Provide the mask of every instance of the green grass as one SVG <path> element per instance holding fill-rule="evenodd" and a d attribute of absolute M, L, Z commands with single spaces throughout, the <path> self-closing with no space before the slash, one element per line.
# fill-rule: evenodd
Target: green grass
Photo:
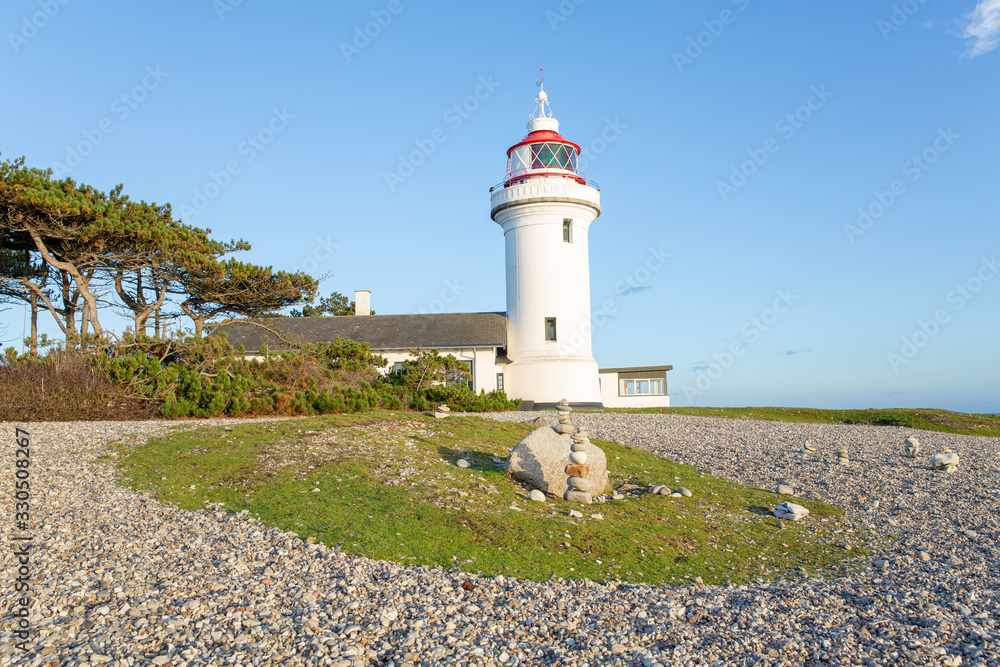
<path fill-rule="evenodd" d="M 802 522 L 779 522 L 769 512 L 782 499 L 769 492 L 736 484 L 619 444 L 595 441 L 607 453 L 612 487 L 658 483 L 692 489 L 693 498 L 644 495 L 587 507 L 551 499 L 545 504 L 531 502 L 497 462 L 533 427 L 472 417 L 437 420 L 422 415 L 383 413 L 321 417 L 179 431 L 141 446 L 119 445 L 115 454 L 124 482 L 186 509 L 204 509 L 207 503 L 222 503 L 227 511 L 246 510 L 268 524 L 358 555 L 402 563 L 542 580 L 552 577 L 681 584 L 701 575 L 706 583 L 814 575 L 837 576 L 863 553 L 869 538 L 847 526 L 840 509 L 816 501 L 797 500 L 813 513 Z M 583 520 L 566 516 L 570 507 L 584 512 Z M 467 470 L 454 465 L 460 457 L 472 462 Z M 589 517 L 601 512 L 604 521 Z"/>
<path fill-rule="evenodd" d="M 1000 415 L 971 414 L 932 409 L 875 409 L 853 410 L 828 410 L 804 408 L 760 407 L 726 408 L 695 407 L 666 408 L 613 409 L 608 412 L 674 414 L 741 419 L 751 419 L 790 422 L 829 424 L 859 424 L 893 426 L 966 435 L 1000 437 Z"/>

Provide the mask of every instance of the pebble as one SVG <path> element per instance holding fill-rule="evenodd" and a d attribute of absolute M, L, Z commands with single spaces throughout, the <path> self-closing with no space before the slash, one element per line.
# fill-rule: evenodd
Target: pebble
<path fill-rule="evenodd" d="M 546 500 L 545 494 L 541 491 L 537 489 L 532 489 L 529 495 L 530 500 L 537 502 L 544 503 Z"/>
<path fill-rule="evenodd" d="M 677 489 L 677 493 L 684 497 L 692 497 L 694 492 L 684 487 L 680 487 Z"/>
<path fill-rule="evenodd" d="M 583 514 L 580 512 L 574 509 L 570 509 L 568 512 L 568 516 L 575 518 L 583 518 Z"/>
<path fill-rule="evenodd" d="M 460 468 L 468 468 L 470 467 L 470 463 L 466 459 L 462 458 L 456 462 L 456 465 Z"/>
<path fill-rule="evenodd" d="M 31 433 L 33 486 L 40 513 L 33 561 L 33 636 L 26 654 L 16 651 L 9 616 L 0 627 L 0 665 L 149 665 L 256 665 L 363 667 L 367 665 L 587 665 L 890 664 L 997 665 L 1000 637 L 1000 500 L 995 491 L 1000 472 L 1000 439 L 927 433 L 936 445 L 963 452 L 961 474 L 943 475 L 925 465 L 900 464 L 899 442 L 910 433 L 894 427 L 863 425 L 817 425 L 665 415 L 573 413 L 594 437 L 621 442 L 756 488 L 768 488 L 777 472 L 807 498 L 819 498 L 843 508 L 856 533 L 847 538 L 888 564 L 882 571 L 867 561 L 835 578 L 799 577 L 737 585 L 656 586 L 635 582 L 558 579 L 536 582 L 355 557 L 265 526 L 243 512 L 181 510 L 118 484 L 108 443 L 162 434 L 169 426 L 188 428 L 204 424 L 234 425 L 239 420 L 17 424 Z M 863 465 L 841 468 L 797 453 L 799 443 L 810 438 L 822 443 L 844 441 Z M 9 545 L 12 505 L 7 502 L 0 540 Z M 514 412 L 489 417 L 522 422 L 538 415 Z M 878 513 L 868 511 L 872 489 L 882 502 Z M 804 528 L 823 530 L 822 519 L 814 515 Z M 861 529 L 871 526 L 877 535 L 865 544 Z"/>
<path fill-rule="evenodd" d="M 775 489 L 775 493 L 781 495 L 794 495 L 794 491 L 792 487 L 786 484 L 778 484 Z"/>

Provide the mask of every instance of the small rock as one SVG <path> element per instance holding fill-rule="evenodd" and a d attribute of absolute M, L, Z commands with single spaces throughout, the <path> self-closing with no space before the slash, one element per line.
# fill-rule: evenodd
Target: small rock
<path fill-rule="evenodd" d="M 693 492 L 688 489 L 684 487 L 680 487 L 677 491 L 679 493 L 684 497 L 691 497 L 693 496 Z"/>
<path fill-rule="evenodd" d="M 695 583 L 698 584 L 704 584 L 704 581 L 702 577 L 701 576 L 697 576 L 694 580 Z"/>
<path fill-rule="evenodd" d="M 625 495 L 620 493 L 615 493 L 610 497 L 614 500 L 623 500 L 625 499 Z"/>
<path fill-rule="evenodd" d="M 792 487 L 786 484 L 778 484 L 775 489 L 775 493 L 782 495 L 795 495 Z"/>
<path fill-rule="evenodd" d="M 927 562 L 931 560 L 931 558 L 930 554 L 926 551 L 921 550 L 918 556 L 921 561 Z"/>
<path fill-rule="evenodd" d="M 624 645 L 618 644 L 613 644 L 611 648 L 611 653 L 614 655 L 619 655 L 625 653 L 627 649 Z"/>
<path fill-rule="evenodd" d="M 797 521 L 809 514 L 809 510 L 803 506 L 785 501 L 774 508 L 773 514 L 780 519 L 784 519 L 788 520 Z"/>
<path fill-rule="evenodd" d="M 679 498 L 683 497 L 681 493 L 677 492 L 676 492 L 668 494 L 673 498 Z"/>
<path fill-rule="evenodd" d="M 544 503 L 546 500 L 545 494 L 541 491 L 537 489 L 533 489 L 530 493 L 529 496 L 532 501 Z"/>
<path fill-rule="evenodd" d="M 580 512 L 574 509 L 570 509 L 568 512 L 568 516 L 575 518 L 582 518 L 583 514 Z"/>
<path fill-rule="evenodd" d="M 959 462 L 959 457 L 957 453 L 953 452 L 949 449 L 945 449 L 944 451 L 933 455 L 930 460 L 930 465 L 936 469 L 949 472 L 955 469 Z"/>
<path fill-rule="evenodd" d="M 464 459 L 459 459 L 456 464 L 459 468 L 469 468 L 470 464 L 467 460 L 463 458 Z"/>
<path fill-rule="evenodd" d="M 604 518 L 603 514 L 599 513 L 594 513 L 596 514 L 591 514 L 590 517 L 591 519 L 600 520 L 604 520 Z"/>
<path fill-rule="evenodd" d="M 590 505 L 593 501 L 591 493 L 571 489 L 566 491 L 563 497 L 566 501 Z"/>
<path fill-rule="evenodd" d="M 917 438 L 913 436 L 905 438 L 904 445 L 904 453 L 911 458 L 915 458 L 919 455 L 920 449 L 920 444 Z"/>

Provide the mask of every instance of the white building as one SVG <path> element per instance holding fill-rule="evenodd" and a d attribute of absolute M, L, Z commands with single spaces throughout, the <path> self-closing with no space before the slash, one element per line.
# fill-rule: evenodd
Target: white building
<path fill-rule="evenodd" d="M 294 347 L 294 341 L 318 342 L 338 337 L 369 343 L 372 352 L 388 358 L 390 367 L 410 357 L 411 349 L 435 349 L 469 363 L 474 391 L 504 390 L 510 398 L 521 398 L 525 409 L 549 407 L 566 397 L 575 407 L 668 407 L 666 375 L 670 365 L 600 370 L 592 354 L 589 268 L 589 228 L 600 214 L 600 190 L 577 169 L 580 147 L 559 135 L 559 124 L 550 111 L 546 91 L 540 90 L 524 139 L 509 148 L 505 180 L 491 189 L 491 217 L 504 230 L 507 313 L 399 315 L 370 315 L 370 294 L 366 291 L 356 292 L 356 317 L 268 318 L 266 328 L 233 321 L 223 327 L 232 343 L 254 351 L 266 344 L 272 352 Z"/>

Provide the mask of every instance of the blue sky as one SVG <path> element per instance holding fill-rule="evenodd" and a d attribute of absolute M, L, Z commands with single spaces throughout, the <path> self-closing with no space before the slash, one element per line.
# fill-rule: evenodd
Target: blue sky
<path fill-rule="evenodd" d="M 601 184 L 603 213 L 591 229 L 591 268 L 595 356 L 602 367 L 673 364 L 668 384 L 674 405 L 782 405 L 853 408 L 906 406 L 1000 413 L 1000 231 L 999 168 L 1000 0 L 806 3 L 718 0 L 690 3 L 609 3 L 598 0 L 486 3 L 430 3 L 401 0 L 343 3 L 207 0 L 159 3 L 8 0 L 0 10 L 0 152 L 107 190 L 119 182 L 134 198 L 171 203 L 185 221 L 252 244 L 247 261 L 324 275 L 321 292 L 370 289 L 377 313 L 498 311 L 505 308 L 502 231 L 489 218 L 489 187 L 503 179 L 506 149 L 524 135 L 543 58 L 547 91 L 564 136 L 584 146 L 585 173 Z M 23 311 L 0 312 L 7 339 L 20 337 Z"/>

